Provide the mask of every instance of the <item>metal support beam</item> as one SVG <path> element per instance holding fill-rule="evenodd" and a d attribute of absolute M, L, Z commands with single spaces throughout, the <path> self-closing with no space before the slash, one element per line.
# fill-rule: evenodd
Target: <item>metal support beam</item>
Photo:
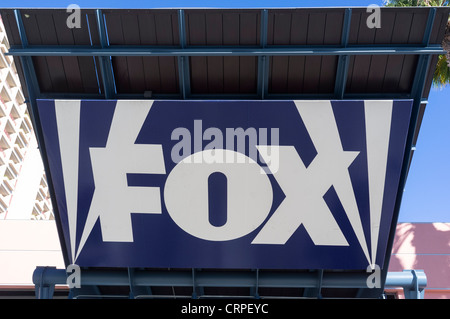
<path fill-rule="evenodd" d="M 247 271 L 223 272 L 219 271 L 209 271 L 201 272 L 197 271 L 195 274 L 195 285 L 205 287 L 255 287 L 255 272 Z M 316 272 L 281 272 L 263 271 L 259 270 L 258 275 L 258 287 L 293 287 L 291 288 L 317 287 L 317 282 L 318 276 Z M 152 271 L 135 269 L 133 279 L 134 286 L 193 286 L 193 280 L 192 271 L 175 270 L 170 272 L 156 270 Z M 103 270 L 89 269 L 87 270 L 82 270 L 81 281 L 81 286 L 86 285 L 113 286 L 130 286 L 128 271 L 119 269 L 113 270 Z M 339 287 L 346 288 L 352 287 L 361 288 L 367 287 L 366 282 L 368 276 L 364 273 L 324 273 L 322 279 L 322 287 L 335 288 Z M 47 285 L 65 284 L 67 275 L 64 269 L 59 269 L 44 267 L 37 267 L 33 276 L 33 281 L 36 285 L 41 284 Z M 46 268 L 46 272 L 42 274 L 42 268 Z"/>
<path fill-rule="evenodd" d="M 254 286 L 252 287 L 250 287 L 250 295 L 257 299 L 259 299 L 260 298 L 259 293 L 259 269 L 254 269 L 256 270 L 253 270 L 255 274 L 255 279 Z"/>
<path fill-rule="evenodd" d="M 322 299 L 321 291 L 323 283 L 323 276 L 324 272 L 323 269 L 318 269 L 317 271 L 313 271 L 316 273 L 317 278 L 316 285 L 315 287 L 307 288 L 304 289 L 304 293 L 303 296 L 305 297 Z"/>
<path fill-rule="evenodd" d="M 148 296 L 153 294 L 152 293 L 151 288 L 147 286 L 136 286 L 135 281 L 135 273 L 136 269 L 134 268 L 129 268 L 127 269 L 128 273 L 128 276 L 130 289 L 129 298 L 132 299 L 136 298 L 137 296 L 144 295 Z"/>
<path fill-rule="evenodd" d="M 264 99 L 267 95 L 268 91 L 269 65 L 269 57 L 264 55 L 258 57 L 258 74 L 257 93 L 260 99 Z M 268 21 L 268 10 L 264 8 L 261 12 L 260 35 L 260 47 L 264 49 L 267 47 Z"/>
<path fill-rule="evenodd" d="M 422 41 L 422 45 L 425 47 L 429 45 L 430 39 L 435 18 L 436 14 L 436 9 L 437 8 L 433 7 L 431 8 L 430 8 L 427 22 L 426 27 Z"/>
<path fill-rule="evenodd" d="M 103 93 L 106 99 L 110 99 L 114 98 L 115 94 L 114 79 L 111 62 L 111 56 L 99 56 L 103 89 Z M 102 49 L 106 49 L 110 46 L 107 39 L 106 30 L 104 17 L 101 9 L 96 9 L 96 18 L 100 41 Z"/>
<path fill-rule="evenodd" d="M 181 98 L 185 99 L 189 98 L 191 90 L 190 89 L 190 77 L 189 60 L 189 56 L 178 56 L 177 59 L 178 63 L 179 83 L 179 87 Z M 183 9 L 178 9 L 178 26 L 180 46 L 181 51 L 186 49 L 186 38 L 185 17 L 185 13 Z"/>
<path fill-rule="evenodd" d="M 323 269 L 319 269 L 317 273 L 318 278 L 317 293 L 317 298 L 321 299 L 322 297 L 321 291 L 322 287 L 323 277 L 324 271 Z"/>
<path fill-rule="evenodd" d="M 183 49 L 177 48 L 168 48 L 149 46 L 138 46 L 134 47 L 124 46 L 110 46 L 107 48 L 96 48 L 81 46 L 62 47 L 58 46 L 53 47 L 49 46 L 34 46 L 26 48 L 22 48 L 12 47 L 6 55 L 19 56 L 174 56 L 178 57 L 201 56 L 296 56 L 345 55 L 415 55 L 446 54 L 440 45 L 416 46 L 365 46 L 349 46 L 345 48 L 324 46 L 297 46 L 254 48 L 230 47 L 210 47 L 188 48 Z"/>
<path fill-rule="evenodd" d="M 352 100 L 395 99 L 412 99 L 411 94 L 393 93 L 372 93 L 368 94 L 354 93 L 346 93 L 343 99 Z M 293 100 L 297 99 L 308 100 L 326 99 L 330 100 L 335 98 L 334 94 L 322 93 L 324 94 L 284 94 L 270 93 L 265 96 L 265 100 Z M 229 94 L 190 94 L 189 99 L 193 100 L 200 99 L 204 100 L 219 99 L 227 100 L 228 99 L 255 100 L 261 98 L 256 94 L 245 94 L 231 93 Z M 42 93 L 40 96 L 41 99 L 104 99 L 104 96 L 99 94 L 93 93 Z M 116 94 L 116 99 L 142 99 L 144 98 L 143 94 L 123 94 L 123 93 Z M 152 98 L 157 99 L 170 99 L 174 100 L 179 98 L 179 94 L 152 94 Z M 422 103 L 426 103 L 423 100 Z"/>
<path fill-rule="evenodd" d="M 336 77 L 334 93 L 337 99 L 343 99 L 346 85 L 347 81 L 348 67 L 350 59 L 350 55 L 340 55 L 338 61 L 338 65 L 336 73 Z M 342 30 L 341 45 L 344 48 L 348 46 L 348 41 L 350 32 L 352 9 L 348 7 L 345 11 L 343 26 Z"/>
<path fill-rule="evenodd" d="M 236 271 L 235 272 L 180 270 L 169 271 L 133 269 L 131 278 L 129 270 L 106 270 L 84 269 L 81 276 L 81 287 L 90 286 L 132 286 L 134 298 L 138 295 L 136 289 L 145 287 L 156 286 L 193 287 L 193 299 L 202 295 L 200 288 L 207 287 L 246 287 L 256 289 L 256 294 L 251 294 L 257 298 L 259 297 L 257 292 L 259 287 L 300 288 L 311 288 L 319 291 L 313 297 L 321 297 L 320 288 L 363 288 L 368 289 L 367 284 L 368 273 L 328 273 L 323 271 L 315 272 L 277 272 L 257 270 L 255 275 L 255 271 Z M 426 277 L 423 271 L 408 270 L 401 272 L 390 272 L 387 277 L 385 287 L 402 287 L 405 291 L 406 298 L 423 298 L 423 291 L 426 286 Z M 37 267 L 33 275 L 33 282 L 36 286 L 36 298 L 51 298 L 55 284 L 66 284 L 67 275 L 65 270 L 52 267 Z M 142 293 L 148 295 L 148 292 L 142 291 Z"/>
<path fill-rule="evenodd" d="M 39 96 L 40 92 L 40 88 L 39 83 L 36 76 L 33 63 L 32 58 L 28 56 L 29 57 L 21 57 L 21 62 L 23 66 L 23 71 L 26 82 L 27 91 L 29 96 L 28 97 L 31 101 L 35 96 Z M 19 35 L 22 43 L 22 48 L 25 49 L 29 47 L 28 41 L 25 29 L 23 23 L 21 14 L 19 9 L 15 9 L 14 12 L 17 25 L 19 31 Z"/>
<path fill-rule="evenodd" d="M 192 271 L 192 297 L 193 299 L 197 299 L 204 295 L 204 290 L 203 286 L 198 285 L 197 280 L 197 274 L 202 270 L 193 268 Z"/>

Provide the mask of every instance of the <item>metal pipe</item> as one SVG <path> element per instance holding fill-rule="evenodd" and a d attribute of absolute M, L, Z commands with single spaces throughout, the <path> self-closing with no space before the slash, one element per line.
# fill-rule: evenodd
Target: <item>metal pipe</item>
<path fill-rule="evenodd" d="M 407 299 L 424 299 L 424 290 L 427 284 L 427 278 L 423 270 L 405 270 L 402 272 L 388 272 L 386 279 L 385 287 L 391 288 L 402 287 L 404 291 L 405 297 Z"/>
<path fill-rule="evenodd" d="M 388 287 L 407 287 L 409 288 L 414 286 L 415 277 L 416 277 L 412 271 L 405 271 L 403 272 L 392 272 L 388 273 L 385 286 Z M 420 287 L 425 287 L 427 283 L 427 279 L 424 273 L 422 272 L 417 272 L 416 270 L 416 274 L 421 274 L 417 276 L 418 283 Z"/>

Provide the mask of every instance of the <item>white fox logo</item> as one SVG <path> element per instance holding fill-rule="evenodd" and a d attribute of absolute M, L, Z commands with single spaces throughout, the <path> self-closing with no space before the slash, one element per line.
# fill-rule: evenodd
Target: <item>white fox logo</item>
<path fill-rule="evenodd" d="M 358 151 L 344 151 L 330 101 L 293 101 L 318 153 L 307 168 L 293 145 L 256 145 L 261 157 L 267 160 L 269 171 L 272 164 L 277 166 L 272 174 L 286 196 L 266 222 L 272 203 L 272 188 L 266 172 L 254 160 L 232 150 L 216 149 L 215 156 L 241 156 L 244 160 L 237 163 L 197 163 L 186 158 L 178 163 L 168 174 L 164 190 L 164 203 L 171 218 L 180 228 L 195 237 L 213 241 L 231 240 L 249 234 L 265 222 L 261 229 L 252 240 L 252 245 L 284 245 L 300 225 L 304 226 L 315 245 L 342 246 L 349 245 L 323 197 L 326 191 L 333 185 L 369 265 L 375 264 L 383 200 L 390 135 L 393 101 L 364 101 L 370 214 L 370 251 L 365 236 L 348 168 L 359 155 Z M 103 241 L 122 242 L 133 242 L 131 213 L 161 214 L 161 189 L 157 187 L 131 187 L 127 185 L 126 173 L 149 174 L 167 174 L 161 144 L 135 144 L 135 140 L 154 101 L 118 101 L 105 147 L 89 148 L 95 188 L 91 204 L 78 247 L 75 250 L 75 239 L 77 215 L 78 151 L 72 147 L 66 147 L 78 142 L 80 115 L 80 101 L 55 101 L 55 107 L 65 187 L 72 256 L 73 262 L 78 257 L 96 221 L 100 220 Z M 227 222 L 220 227 L 212 226 L 208 220 L 207 189 L 205 179 L 214 172 L 222 172 L 227 178 L 229 192 L 227 196 Z M 267 154 L 277 154 L 275 162 L 274 157 L 266 158 Z M 116 197 L 120 197 L 121 201 L 111 201 Z"/>

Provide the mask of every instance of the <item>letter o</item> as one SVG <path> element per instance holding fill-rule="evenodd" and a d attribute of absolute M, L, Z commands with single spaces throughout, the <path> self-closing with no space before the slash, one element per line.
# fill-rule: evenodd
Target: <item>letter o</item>
<path fill-rule="evenodd" d="M 182 229 L 193 236 L 210 241 L 221 241 L 232 240 L 247 235 L 261 225 L 268 215 L 272 206 L 273 194 L 271 183 L 267 175 L 255 161 L 240 153 L 229 150 L 215 149 L 216 155 L 222 158 L 244 157 L 245 161 L 239 161 L 231 163 L 196 163 L 192 158 L 195 154 L 186 157 L 175 166 L 167 178 L 164 190 L 164 199 L 167 210 L 174 222 Z M 225 224 L 217 227 L 210 224 L 208 207 L 208 177 L 215 172 L 219 172 L 225 175 L 227 179 L 227 220 Z"/>

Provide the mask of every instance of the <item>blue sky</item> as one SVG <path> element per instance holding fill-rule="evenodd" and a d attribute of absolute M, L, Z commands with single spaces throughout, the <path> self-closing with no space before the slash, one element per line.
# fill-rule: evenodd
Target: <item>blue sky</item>
<path fill-rule="evenodd" d="M 450 126 L 448 121 L 450 120 L 450 84 L 442 90 L 435 88 L 431 89 L 428 103 L 416 147 L 410 171 L 403 196 L 402 204 L 400 212 L 399 221 L 408 222 L 428 222 L 433 221 L 450 222 Z"/>
<path fill-rule="evenodd" d="M 429 102 L 423 121 L 412 164 L 403 197 L 399 218 L 399 222 L 450 222 L 450 124 L 450 85 L 443 89 L 432 88 L 430 93 Z M 290 0 L 226 0 L 216 1 L 194 0 L 190 1 L 170 0 L 149 1 L 127 0 L 76 0 L 68 1 L 42 0 L 38 1 L 34 0 L 2 0 L 0 7 L 13 7 L 17 8 L 34 7 L 45 7 L 64 8 L 73 2 L 84 8 L 163 8 L 196 7 L 245 8 L 296 7 L 345 7 L 352 6 L 359 7 L 374 4 L 382 5 L 383 0 L 326 0 L 322 1 L 300 0 L 296 1 Z"/>

